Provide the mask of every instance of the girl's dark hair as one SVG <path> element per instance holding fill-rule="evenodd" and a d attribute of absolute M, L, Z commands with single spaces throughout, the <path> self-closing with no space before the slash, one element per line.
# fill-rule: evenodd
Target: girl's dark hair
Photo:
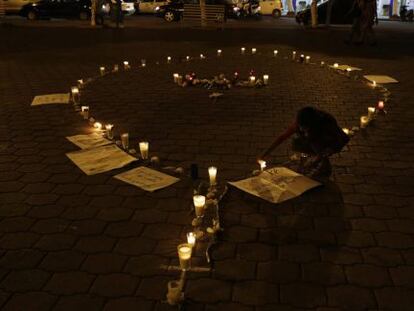
<path fill-rule="evenodd" d="M 299 126 L 301 127 L 310 129 L 319 127 L 320 123 L 321 120 L 323 116 L 320 110 L 310 106 L 309 106 L 302 108 L 298 111 L 297 116 L 297 121 Z"/>

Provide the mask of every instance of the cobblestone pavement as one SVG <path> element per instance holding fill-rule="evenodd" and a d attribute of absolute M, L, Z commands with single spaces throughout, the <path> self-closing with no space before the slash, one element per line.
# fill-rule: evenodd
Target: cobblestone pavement
<path fill-rule="evenodd" d="M 284 24 L 280 27 L 260 29 L 260 24 L 238 30 L 156 29 L 133 27 L 118 31 L 77 27 L 30 27 L 5 26 L 0 28 L 0 116 L 0 307 L 6 310 L 174 310 L 164 303 L 168 280 L 178 279 L 179 271 L 164 268 L 177 266 L 176 247 L 191 229 L 189 209 L 194 185 L 188 178 L 169 188 L 150 194 L 111 178 L 123 169 L 93 176 L 84 175 L 64 154 L 78 149 L 66 140 L 65 136 L 89 132 L 90 128 L 70 106 L 29 107 L 34 95 L 67 91 L 78 79 L 97 75 L 99 65 L 109 66 L 127 59 L 134 67 L 145 57 L 147 68 L 108 75 L 88 85 L 81 98 L 91 106 L 91 113 L 100 120 L 114 122 L 117 132 L 129 131 L 133 142 L 148 138 L 152 154 L 158 154 L 165 164 L 188 168 L 190 163 L 199 163 L 202 178 L 206 179 L 206 167 L 213 163 L 218 166 L 220 181 L 236 179 L 249 174 L 255 166 L 255 157 L 292 118 L 298 107 L 311 103 L 332 112 L 343 126 L 357 125 L 360 114 L 382 97 L 370 87 L 324 68 L 293 63 L 285 59 L 293 49 L 311 55 L 312 62 L 344 63 L 363 68 L 366 74 L 388 74 L 401 82 L 389 87 L 392 94 L 386 108 L 388 112 L 362 133 L 355 136 L 345 151 L 333 159 L 335 173 L 324 187 L 279 205 L 272 205 L 231 189 L 221 204 L 224 232 L 222 240 L 213 253 L 213 271 L 189 272 L 186 288 L 187 310 L 411 310 L 414 303 L 414 283 L 413 130 L 412 89 L 413 47 L 409 45 L 410 30 L 399 31 L 399 24 L 389 24 L 378 32 L 380 45 L 374 48 L 345 46 L 342 41 L 346 34 L 345 29 L 305 30 Z M 257 90 L 228 90 L 214 105 L 205 89 L 182 89 L 172 83 L 172 73 L 191 71 L 206 77 L 222 72 L 230 74 L 235 70 L 245 74 L 251 69 L 270 75 L 271 86 Z M 206 267 L 201 242 L 197 247 L 193 267 Z M 290 152 L 286 143 L 275 155 L 274 164 L 285 162 Z M 180 63 L 175 60 L 186 55 L 196 56 L 205 52 L 207 59 Z M 240 46 L 257 47 L 258 55 L 240 56 Z M 214 56 L 217 48 L 224 49 L 221 59 Z M 173 64 L 164 64 L 167 54 L 173 57 Z M 273 49 L 279 49 L 279 58 L 272 58 Z"/>

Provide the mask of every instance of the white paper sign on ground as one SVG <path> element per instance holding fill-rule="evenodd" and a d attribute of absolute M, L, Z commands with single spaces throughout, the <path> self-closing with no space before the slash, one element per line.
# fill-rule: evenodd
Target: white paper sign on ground
<path fill-rule="evenodd" d="M 179 181 L 179 179 L 174 177 L 152 169 L 142 166 L 114 176 L 114 177 L 125 182 L 136 186 L 142 189 L 150 192 L 164 188 L 169 186 Z"/>
<path fill-rule="evenodd" d="M 248 193 L 273 203 L 279 203 L 296 197 L 313 188 L 322 185 L 320 183 L 284 167 L 277 167 L 264 171 L 260 175 L 235 182 L 230 182 L 228 183 Z"/>
<path fill-rule="evenodd" d="M 70 94 L 68 93 L 63 93 L 61 94 L 52 94 L 35 96 L 31 104 L 31 106 L 47 105 L 52 104 L 69 104 L 70 100 Z"/>
<path fill-rule="evenodd" d="M 113 143 L 112 142 L 103 137 L 102 134 L 97 133 L 93 133 L 91 134 L 83 135 L 67 136 L 66 138 L 73 143 L 82 149 L 86 149 L 93 148 L 106 145 Z"/>
<path fill-rule="evenodd" d="M 397 83 L 399 82 L 395 79 L 389 76 L 383 75 L 364 75 L 364 78 L 372 82 L 374 81 L 379 84 Z"/>
<path fill-rule="evenodd" d="M 332 65 L 329 67 L 335 69 L 339 70 L 346 71 L 348 67 L 349 69 L 350 67 L 351 71 L 358 71 L 362 70 L 361 68 L 349 66 L 347 65 L 340 65 L 337 67 L 335 67 Z"/>
<path fill-rule="evenodd" d="M 73 161 L 85 174 L 90 175 L 98 174 L 122 167 L 137 160 L 119 148 L 115 145 L 108 145 L 91 149 L 87 149 L 66 153 L 67 157 Z"/>

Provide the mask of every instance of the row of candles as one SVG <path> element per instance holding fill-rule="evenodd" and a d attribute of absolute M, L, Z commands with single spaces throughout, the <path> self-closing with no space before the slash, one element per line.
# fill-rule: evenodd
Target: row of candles
<path fill-rule="evenodd" d="M 183 76 L 177 73 L 174 73 L 173 76 L 174 83 L 181 85 L 183 80 Z M 269 81 L 269 76 L 268 74 L 264 74 L 262 78 L 263 78 L 263 83 L 264 85 L 268 85 Z M 249 82 L 252 86 L 253 85 L 256 83 L 256 76 L 252 75 L 250 75 L 249 78 Z M 235 78 L 239 77 L 238 76 L 238 72 L 235 72 L 234 75 Z"/>

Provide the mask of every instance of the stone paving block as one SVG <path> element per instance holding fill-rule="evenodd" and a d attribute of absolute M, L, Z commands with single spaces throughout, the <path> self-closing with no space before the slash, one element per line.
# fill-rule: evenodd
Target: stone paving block
<path fill-rule="evenodd" d="M 318 248 L 316 246 L 308 244 L 294 244 L 290 245 L 279 245 L 279 259 L 289 261 L 302 263 L 303 262 L 309 262 L 318 261 L 320 257 Z"/>
<path fill-rule="evenodd" d="M 115 223 L 111 223 L 107 226 L 105 230 L 105 234 L 112 237 L 130 237 L 139 236 L 141 235 L 144 228 L 144 225 L 138 221 L 135 221 L 131 220 L 129 221 L 123 221 Z"/>
<path fill-rule="evenodd" d="M 74 220 L 68 228 L 67 231 L 74 234 L 82 236 L 95 235 L 97 235 L 103 232 L 105 228 L 106 224 L 106 222 L 94 219 L 86 219 L 82 220 Z"/>
<path fill-rule="evenodd" d="M 132 295 L 135 291 L 138 285 L 139 280 L 136 278 L 126 274 L 114 273 L 115 274 L 104 275 L 100 275 L 97 277 L 90 290 L 91 293 L 99 296 L 110 297 L 119 297 L 123 296 Z"/>
<path fill-rule="evenodd" d="M 74 249 L 84 253 L 92 253 L 107 252 L 112 250 L 116 242 L 116 239 L 111 238 L 107 237 L 95 237 L 92 236 L 88 237 L 81 237 L 76 244 L 74 248 Z"/>
<path fill-rule="evenodd" d="M 59 218 L 51 218 L 47 219 L 43 219 L 39 220 L 32 226 L 31 231 L 38 233 L 45 234 L 60 233 L 65 231 L 70 222 L 67 220 Z"/>
<path fill-rule="evenodd" d="M 10 233 L 4 234 L 0 241 L 0 245 L 1 244 L 3 249 L 20 249 L 29 248 L 35 244 L 39 239 L 40 235 L 28 232 L 19 232 L 17 233 Z"/>
<path fill-rule="evenodd" d="M 133 220 L 137 221 L 141 223 L 150 223 L 148 224 L 157 223 L 161 223 L 165 222 L 168 216 L 168 213 L 161 211 L 157 209 L 144 209 L 142 210 L 136 210 L 134 213 Z"/>
<path fill-rule="evenodd" d="M 228 228 L 225 232 L 225 236 L 224 237 L 226 241 L 231 242 L 252 242 L 256 240 L 257 238 L 257 230 L 248 227 L 242 226 L 233 226 Z"/>
<path fill-rule="evenodd" d="M 350 285 L 341 285 L 334 287 L 327 287 L 328 304 L 332 306 L 336 306 L 342 309 L 347 310 L 359 310 L 376 309 L 376 303 L 375 298 L 373 294 L 370 290 L 363 288 Z"/>
<path fill-rule="evenodd" d="M 56 297 L 47 293 L 43 292 L 29 292 L 25 293 L 15 293 L 10 299 L 4 306 L 2 310 L 8 311 L 21 310 L 22 306 L 29 306 L 33 310 L 40 310 L 38 311 L 48 310 L 52 307 L 56 300 Z"/>
<path fill-rule="evenodd" d="M 410 311 L 414 302 L 414 298 L 413 291 L 408 289 L 397 287 L 388 287 L 375 290 L 375 294 L 378 302 L 378 306 L 386 310 L 393 310 Z"/>
<path fill-rule="evenodd" d="M 57 195 L 47 193 L 49 194 L 33 194 L 28 197 L 26 201 L 26 203 L 30 204 L 31 205 L 38 205 L 45 206 L 43 205 L 53 204 L 57 201 L 59 197 Z"/>
<path fill-rule="evenodd" d="M 327 300 L 325 294 L 323 287 L 313 284 L 307 284 L 298 283 L 294 284 L 280 285 L 280 299 L 282 303 L 286 303 L 297 307 L 310 308 L 314 308 L 325 304 Z"/>
<path fill-rule="evenodd" d="M 49 271 L 69 271 L 78 269 L 86 256 L 79 252 L 71 250 L 66 250 L 68 251 L 63 251 L 51 252 L 46 255 L 43 260 L 40 266 L 42 268 Z"/>
<path fill-rule="evenodd" d="M 337 248 L 333 248 L 321 249 L 321 253 L 322 261 L 326 261 L 337 264 L 342 264 L 349 265 L 357 263 L 362 263 L 362 257 L 359 250 L 358 249 L 343 247 L 339 247 Z"/>
<path fill-rule="evenodd" d="M 134 257 L 130 258 L 125 266 L 124 271 L 140 277 L 145 277 L 152 276 L 161 275 L 163 270 L 162 266 L 167 266 L 170 261 L 166 258 L 161 256 L 147 255 L 142 255 L 144 256 Z"/>
<path fill-rule="evenodd" d="M 143 237 L 152 239 L 157 240 L 170 239 L 174 239 L 179 237 L 182 229 L 182 227 L 180 226 L 169 224 L 147 224 L 142 234 Z"/>
<path fill-rule="evenodd" d="M 399 251 L 392 249 L 381 247 L 375 247 L 373 248 L 363 249 L 362 252 L 365 264 L 366 263 L 382 266 L 386 266 L 388 267 L 393 266 L 397 266 L 403 264 L 403 259 Z"/>
<path fill-rule="evenodd" d="M 119 239 L 119 241 L 115 247 L 115 252 L 126 255 L 142 255 L 151 253 L 154 249 L 156 245 L 156 241 L 150 239 L 137 237 L 139 238 L 125 238 Z"/>
<path fill-rule="evenodd" d="M 391 280 L 389 276 L 387 268 L 383 267 L 379 267 L 371 265 L 364 264 L 362 265 L 356 265 L 345 267 L 345 272 L 348 280 L 350 284 L 366 287 L 383 287 L 391 284 Z"/>
<path fill-rule="evenodd" d="M 373 236 L 371 233 L 360 231 L 343 231 L 338 234 L 338 244 L 340 245 L 352 247 L 361 247 L 359 248 L 366 247 L 375 246 L 375 241 Z"/>
<path fill-rule="evenodd" d="M 303 280 L 322 285 L 333 285 L 342 284 L 346 283 L 345 275 L 342 266 L 328 263 L 322 263 L 319 262 L 315 263 L 303 264 Z"/>
<path fill-rule="evenodd" d="M 75 244 L 76 238 L 74 235 L 62 233 L 58 233 L 54 234 L 51 234 L 43 235 L 38 241 L 35 245 L 35 249 L 36 248 L 46 251 L 56 251 L 67 250 L 71 249 L 74 244 Z"/>
<path fill-rule="evenodd" d="M 49 278 L 51 274 L 41 270 L 34 269 L 30 270 L 11 271 L 3 280 L 0 284 L 1 288 L 2 288 L 8 291 L 24 292 L 27 291 L 40 291 Z"/>
<path fill-rule="evenodd" d="M 167 290 L 167 283 L 171 280 L 166 277 L 160 276 L 156 276 L 154 277 L 146 278 L 142 279 L 136 292 L 136 295 L 142 298 L 149 299 L 158 300 L 162 300 L 166 298 Z M 186 290 L 186 293 L 190 294 Z"/>
<path fill-rule="evenodd" d="M 244 260 L 239 259 L 235 260 L 224 260 L 215 262 L 214 274 L 215 278 L 219 279 L 228 280 L 250 280 L 255 278 L 256 263 Z"/>
<path fill-rule="evenodd" d="M 0 210 L 0 216 L 3 217 L 14 217 L 21 216 L 25 215 L 30 208 L 30 206 L 26 204 L 9 204 L 2 206 L 2 208 Z"/>
<path fill-rule="evenodd" d="M 146 311 L 153 310 L 154 301 L 146 300 L 140 298 L 134 297 L 124 297 L 126 298 L 113 299 L 107 302 L 103 310 L 106 311 L 116 311 L 120 310 L 125 311 L 134 311 L 139 310 Z"/>
<path fill-rule="evenodd" d="M 94 297 L 90 295 L 75 295 L 71 296 L 62 296 L 53 308 L 53 310 L 63 311 L 82 310 L 86 310 L 95 311 L 102 310 L 104 304 L 104 300 L 98 297 Z"/>
<path fill-rule="evenodd" d="M 247 260 L 258 261 L 256 262 L 268 261 L 276 258 L 277 254 L 277 248 L 273 246 L 268 245 L 259 243 L 243 243 L 239 245 L 237 255 L 238 253 L 239 258 Z"/>
<path fill-rule="evenodd" d="M 117 207 L 117 208 L 112 207 L 114 208 L 104 208 L 99 211 L 97 215 L 97 219 L 105 221 L 114 221 L 112 222 L 119 221 L 129 219 L 133 213 L 133 211 L 129 209 Z"/>
<path fill-rule="evenodd" d="M 202 278 L 200 279 L 189 280 L 186 286 L 186 292 L 189 298 L 195 302 L 206 303 L 212 303 L 225 302 L 230 300 L 231 296 L 231 284 L 228 282 L 213 279 L 209 278 Z"/>
<path fill-rule="evenodd" d="M 55 218 L 62 214 L 64 210 L 63 207 L 57 204 L 58 205 L 33 206 L 27 214 L 27 216 L 39 219 Z"/>
<path fill-rule="evenodd" d="M 34 249 L 18 249 L 20 250 L 7 251 L 0 259 L 0 266 L 4 268 L 15 269 L 31 269 L 35 268 L 45 255 L 44 253 L 38 250 Z"/>
<path fill-rule="evenodd" d="M 0 221 L 0 232 L 11 232 L 28 231 L 31 226 L 33 225 L 34 221 L 33 219 L 26 217 L 15 217 L 13 218 L 7 218 Z"/>
<path fill-rule="evenodd" d="M 51 292 L 55 294 L 68 295 L 79 294 L 88 292 L 91 285 L 95 278 L 95 276 L 84 272 L 76 271 L 72 271 L 70 272 L 54 273 L 53 275 L 45 287 L 46 290 Z"/>
<path fill-rule="evenodd" d="M 259 263 L 257 267 L 257 279 L 264 280 L 275 283 L 289 283 L 300 279 L 301 275 L 301 270 L 299 264 L 290 262 L 276 261 L 271 261 L 269 262 Z"/>
<path fill-rule="evenodd" d="M 376 232 L 388 231 L 388 228 L 385 222 L 385 221 L 374 219 L 354 219 L 350 220 L 352 228 L 357 231 Z"/>
<path fill-rule="evenodd" d="M 407 234 L 395 232 L 381 232 L 375 234 L 375 238 L 379 246 L 388 247 L 394 249 L 406 249 L 414 247 L 414 240 L 412 236 Z"/>
<path fill-rule="evenodd" d="M 414 288 L 414 267 L 410 266 L 401 266 L 397 267 L 394 267 L 389 269 L 393 282 L 396 286 L 409 288 L 412 289 Z"/>

